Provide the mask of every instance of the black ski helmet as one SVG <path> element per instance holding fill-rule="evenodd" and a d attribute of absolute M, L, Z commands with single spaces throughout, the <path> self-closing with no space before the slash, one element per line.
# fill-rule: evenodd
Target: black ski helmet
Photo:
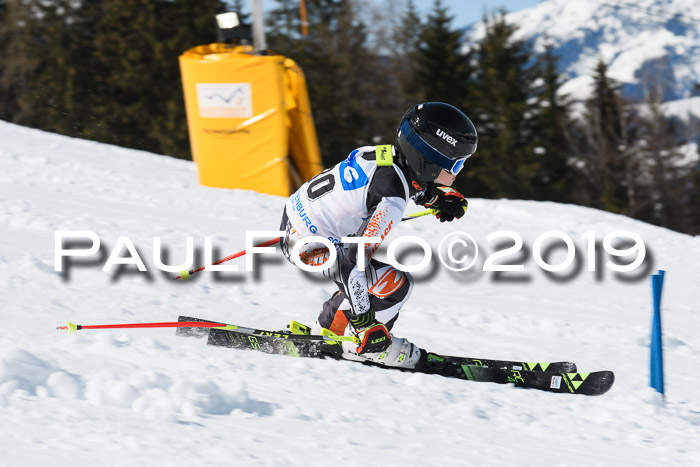
<path fill-rule="evenodd" d="M 395 144 L 403 154 L 411 168 L 415 171 L 420 181 L 435 181 L 443 168 L 456 175 L 462 168 L 465 160 L 475 152 L 477 147 L 477 133 L 475 127 L 471 121 L 463 112 L 451 105 L 439 102 L 428 102 L 415 106 L 406 112 L 397 130 L 397 136 Z"/>

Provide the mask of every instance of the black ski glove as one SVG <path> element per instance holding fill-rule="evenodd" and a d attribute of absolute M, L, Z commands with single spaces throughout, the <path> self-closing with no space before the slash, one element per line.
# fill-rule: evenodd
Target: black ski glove
<path fill-rule="evenodd" d="M 428 200 L 423 203 L 425 207 L 438 210 L 436 217 L 442 222 L 450 222 L 456 218 L 459 219 L 465 214 L 468 206 L 468 202 L 461 193 L 449 187 L 444 187 L 436 187 L 431 190 L 427 190 L 423 199 Z"/>

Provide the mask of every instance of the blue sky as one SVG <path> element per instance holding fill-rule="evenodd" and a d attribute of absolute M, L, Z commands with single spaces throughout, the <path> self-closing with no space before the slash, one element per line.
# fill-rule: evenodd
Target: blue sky
<path fill-rule="evenodd" d="M 451 27 L 459 28 L 466 26 L 482 19 L 484 11 L 491 11 L 503 7 L 510 12 L 532 7 L 542 0 L 443 0 L 443 4 L 449 8 L 449 13 L 455 17 Z M 432 8 L 434 0 L 414 0 L 415 5 L 425 16 Z"/>
<path fill-rule="evenodd" d="M 452 27 L 457 28 L 462 28 L 482 19 L 484 11 L 493 11 L 503 7 L 510 12 L 532 7 L 543 0 L 442 0 L 444 5 L 448 7 L 450 14 L 454 16 Z M 415 5 L 424 17 L 432 10 L 434 0 L 414 0 Z M 277 3 L 273 0 L 263 0 L 264 9 L 272 9 Z M 374 3 L 378 5 L 387 4 L 386 0 L 373 0 L 369 3 Z M 248 13 L 250 9 L 249 0 L 245 0 L 243 3 L 246 7 Z"/>

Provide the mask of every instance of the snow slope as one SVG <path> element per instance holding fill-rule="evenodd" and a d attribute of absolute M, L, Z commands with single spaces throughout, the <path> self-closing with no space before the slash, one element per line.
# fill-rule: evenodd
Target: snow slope
<path fill-rule="evenodd" d="M 531 258 L 524 262 L 529 281 L 496 281 L 493 273 L 451 274 L 442 266 L 423 274 L 394 331 L 436 352 L 495 358 L 576 361 L 582 370 L 613 369 L 618 379 L 610 393 L 597 398 L 554 394 L 369 368 L 348 362 L 306 360 L 209 347 L 202 340 L 176 337 L 171 329 L 82 331 L 70 335 L 54 328 L 69 321 L 81 324 L 170 321 L 182 313 L 254 327 L 281 328 L 292 318 L 311 323 L 333 287 L 307 277 L 276 256 L 262 261 L 258 276 L 249 273 L 203 274 L 187 282 L 174 282 L 154 268 L 152 238 L 159 235 L 172 263 L 184 261 L 185 236 L 192 236 L 201 248 L 204 236 L 212 236 L 220 258 L 243 248 L 245 230 L 276 229 L 283 199 L 245 191 L 199 187 L 193 163 L 54 135 L 0 122 L 0 297 L 3 331 L 0 341 L 0 465 L 299 465 L 376 463 L 383 465 L 522 465 L 693 464 L 700 453 L 700 377 L 695 369 L 700 358 L 699 283 L 700 239 L 587 208 L 550 203 L 473 199 L 467 217 L 448 226 L 428 217 L 401 224 L 391 236 L 416 235 L 429 239 L 434 248 L 448 232 L 467 231 L 488 251 L 487 234 L 504 229 L 518 232 L 531 248 L 537 235 L 554 228 L 567 233 L 583 248 L 582 234 L 593 229 L 599 237 L 622 228 L 641 234 L 654 262 L 638 281 L 622 281 L 606 269 L 598 279 L 584 267 L 567 281 L 554 281 L 539 272 Z M 666 407 L 647 386 L 651 311 L 648 273 L 659 268 L 667 270 L 663 304 L 666 353 Z M 54 231 L 91 229 L 101 237 L 103 257 L 69 269 L 67 277 L 54 271 Z M 137 273 L 130 267 L 120 275 L 101 272 L 102 265 L 121 235 L 131 237 L 151 274 Z"/>
<path fill-rule="evenodd" d="M 624 84 L 623 91 L 626 96 L 642 100 L 649 85 L 662 86 L 665 101 L 691 97 L 694 85 L 700 81 L 700 10 L 697 0 L 545 0 L 533 7 L 507 14 L 507 21 L 519 26 L 514 38 L 533 42 L 536 51 L 543 52 L 546 44 L 552 45 L 555 55 L 560 57 L 560 69 L 570 79 L 560 90 L 575 99 L 585 99 L 590 93 L 591 78 L 599 58 L 609 65 L 608 75 Z M 484 35 L 484 25 L 480 22 L 467 29 L 467 41 L 478 40 Z"/>

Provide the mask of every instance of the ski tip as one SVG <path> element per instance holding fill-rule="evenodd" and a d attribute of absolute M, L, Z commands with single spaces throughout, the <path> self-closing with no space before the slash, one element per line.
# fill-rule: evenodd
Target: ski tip
<path fill-rule="evenodd" d="M 599 371 L 599 379 L 600 377 L 599 389 L 596 395 L 601 395 L 607 393 L 612 387 L 615 381 L 615 376 L 613 372 L 608 370 L 603 371 Z"/>
<path fill-rule="evenodd" d="M 603 370 L 590 373 L 577 373 L 577 375 L 583 376 L 587 383 L 576 389 L 580 389 L 579 393 L 590 396 L 598 396 L 607 393 L 612 387 L 615 380 L 615 376 L 613 372 L 608 370 Z"/>
<path fill-rule="evenodd" d="M 600 372 L 604 374 L 605 379 L 608 383 L 611 388 L 614 383 L 615 379 L 615 375 L 613 371 L 606 370 L 604 371 Z"/>

